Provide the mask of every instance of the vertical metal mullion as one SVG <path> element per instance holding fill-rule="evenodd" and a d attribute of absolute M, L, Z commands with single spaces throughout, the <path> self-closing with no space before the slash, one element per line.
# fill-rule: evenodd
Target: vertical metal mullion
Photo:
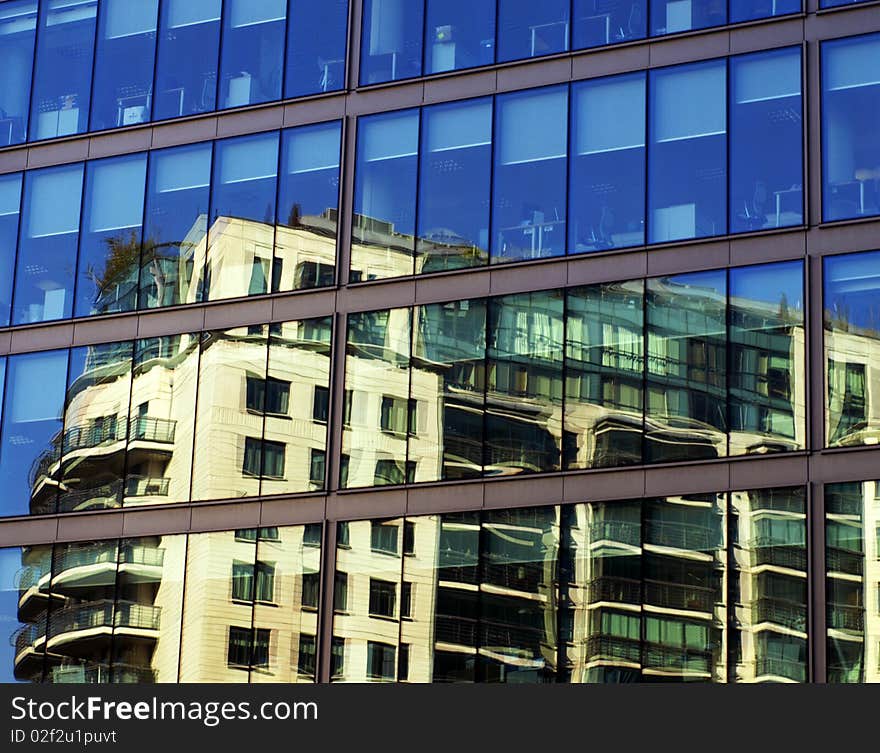
<path fill-rule="evenodd" d="M 278 247 L 278 230 L 280 223 L 280 198 L 282 187 L 283 156 L 285 143 L 285 134 L 292 132 L 295 129 L 284 129 L 276 131 L 277 137 L 277 151 L 273 230 L 272 256 L 269 262 L 269 274 L 266 284 L 266 294 L 279 293 L 274 288 L 276 254 Z"/>
<path fill-rule="evenodd" d="M 412 255 L 411 274 L 413 276 L 417 275 L 416 264 L 418 256 L 419 240 L 419 219 L 421 184 L 422 162 L 423 126 L 423 107 L 416 108 L 418 117 L 417 136 L 416 174 L 415 179 L 414 213 Z"/>
<path fill-rule="evenodd" d="M 736 658 L 733 638 L 734 632 L 737 628 L 736 617 L 736 605 L 734 583 L 734 578 L 738 577 L 736 566 L 734 550 L 734 541 L 739 541 L 739 514 L 734 523 L 732 492 L 728 491 L 724 493 L 726 502 L 725 506 L 726 516 L 725 524 L 726 534 L 726 547 L 725 558 L 727 574 L 726 599 L 726 618 L 724 622 L 724 629 L 728 632 L 726 637 L 727 643 L 726 659 L 727 667 L 727 680 L 728 684 L 736 683 Z"/>
<path fill-rule="evenodd" d="M 289 50 L 290 32 L 290 23 L 292 7 L 291 1 L 287 0 L 286 5 L 282 58 L 282 65 L 280 87 L 279 95 L 276 101 L 282 101 L 286 99 Z M 277 221 L 277 213 L 276 215 L 276 223 Z"/>
<path fill-rule="evenodd" d="M 83 161 L 71 164 L 74 165 L 81 165 L 82 169 L 82 181 L 80 193 L 80 206 L 75 258 L 76 258 L 74 277 L 71 292 L 72 296 L 70 318 L 76 318 L 77 294 L 79 291 L 79 283 L 80 271 L 79 267 L 83 241 L 83 228 L 86 211 L 87 190 L 89 174 L 90 174 L 89 165 L 97 161 Z"/>
<path fill-rule="evenodd" d="M 152 85 L 150 90 L 151 94 L 149 122 L 153 122 L 155 117 L 155 110 L 159 57 L 160 43 L 165 16 L 164 12 L 167 0 L 158 0 L 158 5 L 156 21 L 156 34 L 153 63 Z"/>
<path fill-rule="evenodd" d="M 27 175 L 33 174 L 23 170 L 19 173 L 21 177 L 20 184 L 19 213 L 17 219 L 16 245 L 13 257 L 12 274 L 10 296 L 10 307 L 7 325 L 13 325 L 15 322 L 15 313 L 16 293 L 18 273 L 18 266 L 22 236 L 25 233 L 23 220 L 24 214 Z"/>
<path fill-rule="evenodd" d="M 203 330 L 196 333 L 198 355 L 196 359 L 195 369 L 196 373 L 196 391 L 193 409 L 193 427 L 191 449 L 191 456 L 189 466 L 189 492 L 187 501 L 193 501 L 196 451 L 197 446 L 199 419 L 199 400 L 201 389 L 201 359 L 205 335 L 210 333 Z"/>
<path fill-rule="evenodd" d="M 102 26 L 103 13 L 102 13 L 104 0 L 96 0 L 96 9 L 95 28 L 92 49 L 92 67 L 91 76 L 89 82 L 89 106 L 87 116 L 87 123 L 84 131 L 77 131 L 77 133 L 87 133 L 91 131 L 92 127 L 92 119 L 94 107 L 94 93 L 95 71 L 97 66 L 98 48 L 98 42 Z"/>
<path fill-rule="evenodd" d="M 262 497 L 265 474 L 267 401 L 269 396 L 269 369 L 271 345 L 271 324 L 267 324 L 259 325 L 265 328 L 266 336 L 266 346 L 265 362 L 263 380 L 263 401 L 261 421 L 260 450 L 260 476 L 258 482 L 258 492 L 257 497 Z M 287 453 L 285 444 L 285 465 L 287 461 Z"/>
<path fill-rule="evenodd" d="M 205 243 L 205 258 L 203 264 L 201 294 L 196 303 L 205 303 L 210 301 L 211 286 L 210 271 L 210 263 L 212 232 L 212 216 L 215 204 L 214 195 L 220 181 L 215 179 L 217 167 L 218 140 L 211 140 L 211 164 L 209 180 L 208 210 L 206 220 Z M 198 276 L 196 282 L 196 296 L 199 296 L 198 281 Z"/>
<path fill-rule="evenodd" d="M 144 153 L 146 162 L 145 173 L 144 198 L 142 214 L 141 231 L 141 247 L 138 256 L 138 264 L 136 284 L 135 299 L 133 311 L 138 311 L 144 308 L 149 308 L 146 306 L 142 306 L 142 298 L 141 294 L 142 284 L 142 275 L 144 267 L 144 248 L 146 243 L 147 227 L 151 206 L 150 185 L 153 169 L 153 156 L 156 152 L 148 151 Z M 161 301 L 158 301 L 159 306 L 157 308 L 161 306 Z"/>
<path fill-rule="evenodd" d="M 189 555 L 189 546 L 191 533 L 182 534 L 185 538 L 180 604 L 180 619 L 178 637 L 178 645 L 177 670 L 176 679 L 177 683 L 182 683 L 183 663 L 183 644 L 186 637 L 184 623 L 186 599 L 188 576 L 187 578 Z"/>
<path fill-rule="evenodd" d="M 109 655 L 107 660 L 108 670 L 108 682 L 114 683 L 113 675 L 115 652 L 116 626 L 116 616 L 120 600 L 120 569 L 123 538 L 115 538 L 116 550 L 113 601 L 113 607 L 111 613 L 111 621 Z"/>
<path fill-rule="evenodd" d="M 227 0 L 220 0 L 221 4 L 221 12 L 220 25 L 218 39 L 217 68 L 215 86 L 215 95 L 213 111 L 218 112 L 222 110 L 220 98 L 221 90 L 221 81 L 223 54 L 223 47 L 225 34 L 226 18 L 226 8 Z"/>
<path fill-rule="evenodd" d="M 331 667 L 333 640 L 333 621 L 334 615 L 336 560 L 338 523 L 327 519 L 325 514 L 322 530 L 321 575 L 322 586 L 319 591 L 319 612 L 318 617 L 315 680 L 320 683 L 329 683 L 332 679 Z"/>
<path fill-rule="evenodd" d="M 646 466 L 648 457 L 648 424 L 649 402 L 649 343 L 650 329 L 648 299 L 650 278 L 644 278 L 642 282 L 642 340 L 643 370 L 642 379 L 642 419 L 641 452 L 640 464 Z M 650 220 L 649 215 L 649 184 L 650 172 L 649 168 L 652 149 L 650 141 L 651 132 L 650 123 L 652 119 L 651 106 L 651 71 L 644 71 L 645 92 L 644 111 L 644 141 L 645 145 L 644 166 L 643 215 L 644 220 L 643 243 L 647 247 L 649 243 Z M 646 3 L 650 7 L 650 0 Z"/>
<path fill-rule="evenodd" d="M 825 530 L 826 522 L 825 485 L 819 481 L 808 483 L 806 487 L 806 530 L 810 533 L 806 541 L 808 569 L 807 575 L 808 591 L 808 675 L 808 682 L 823 684 L 828 683 L 827 629 L 826 535 Z"/>
<path fill-rule="evenodd" d="M 30 135 L 33 118 L 33 109 L 34 95 L 37 88 L 36 84 L 37 64 L 39 49 L 40 32 L 44 15 L 43 12 L 43 4 L 48 0 L 38 0 L 34 32 L 34 38 L 33 51 L 28 99 L 26 123 L 23 135 L 22 143 L 27 143 L 31 140 Z"/>
<path fill-rule="evenodd" d="M 137 351 L 137 340 L 130 341 L 129 364 L 129 369 L 130 381 L 128 393 L 128 401 L 124 418 L 124 427 L 125 447 L 123 451 L 123 470 L 121 478 L 121 485 L 118 502 L 120 508 L 124 507 L 129 468 L 128 465 L 128 451 L 130 440 L 131 407 L 134 396 L 135 360 L 135 355 Z"/>

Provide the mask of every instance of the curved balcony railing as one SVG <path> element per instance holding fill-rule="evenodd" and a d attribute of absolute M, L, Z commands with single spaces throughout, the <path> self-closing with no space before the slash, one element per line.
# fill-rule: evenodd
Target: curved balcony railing
<path fill-rule="evenodd" d="M 129 441 L 140 440 L 161 443 L 173 443 L 175 438 L 176 420 L 155 418 L 143 416 L 131 419 L 129 426 Z"/>
<path fill-rule="evenodd" d="M 159 630 L 161 608 L 156 606 L 140 604 L 133 602 L 114 602 L 110 599 L 73 605 L 61 609 L 50 615 L 48 635 L 50 639 L 62 634 L 100 627 L 122 627 L 153 630 Z"/>
<path fill-rule="evenodd" d="M 138 476 L 131 476 L 126 480 L 125 495 L 129 497 L 139 496 L 167 496 L 169 492 L 170 478 Z"/>
<path fill-rule="evenodd" d="M 111 683 L 134 684 L 155 684 L 156 672 L 151 668 L 121 663 L 110 666 L 103 664 L 69 665 L 54 668 L 47 678 L 47 682 L 55 684 L 104 684 Z"/>
<path fill-rule="evenodd" d="M 118 549 L 115 545 L 91 545 L 93 546 L 70 548 L 56 553 L 52 573 L 56 577 L 65 572 L 75 568 L 89 566 L 102 563 L 118 564 L 135 564 L 161 567 L 164 560 L 164 550 L 156 547 L 133 545 L 124 546 Z"/>
<path fill-rule="evenodd" d="M 44 611 L 35 618 L 33 622 L 22 626 L 13 633 L 10 637 L 10 643 L 15 649 L 16 657 L 33 646 L 45 636 L 46 626 L 46 612 Z"/>
<path fill-rule="evenodd" d="M 641 526 L 640 522 L 606 520 L 608 521 L 596 521 L 590 524 L 589 529 L 590 538 L 592 542 L 601 541 L 609 541 L 636 546 L 641 545 Z"/>

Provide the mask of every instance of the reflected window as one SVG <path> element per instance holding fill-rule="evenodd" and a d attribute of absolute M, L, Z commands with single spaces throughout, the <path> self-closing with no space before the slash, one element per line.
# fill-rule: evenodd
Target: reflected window
<path fill-rule="evenodd" d="M 651 36 L 657 36 L 722 25 L 727 22 L 727 4 L 725 0 L 709 0 L 705 2 L 693 2 L 689 0 L 650 0 L 651 28 Z"/>
<path fill-rule="evenodd" d="M 205 239 L 207 231 L 212 155 L 212 144 L 200 144 L 150 152 L 150 158 L 146 216 L 139 286 L 139 308 L 152 308 L 204 300 Z"/>
<path fill-rule="evenodd" d="M 320 92 L 334 91 L 344 88 L 348 0 L 290 0 L 288 11 L 287 64 L 284 98 L 289 98 Z"/>
<path fill-rule="evenodd" d="M 711 61 L 650 72 L 650 132 L 648 204 L 649 215 L 649 242 L 656 243 L 724 234 L 727 230 L 726 213 L 726 169 L 727 151 L 725 94 L 726 88 L 726 61 Z"/>
<path fill-rule="evenodd" d="M 401 276 L 413 274 L 413 261 L 418 160 L 419 110 L 410 110 L 360 118 L 358 122 L 357 153 L 354 198 L 350 282 Z"/>
<path fill-rule="evenodd" d="M 80 237 L 76 297 L 73 315 L 80 316 L 134 310 L 137 305 L 138 270 L 140 266 L 147 159 L 146 153 L 134 156 L 87 162 L 86 169 L 83 226 Z"/>
<path fill-rule="evenodd" d="M 404 79 L 420 75 L 422 71 L 423 2 L 419 0 L 364 0 L 361 46 L 360 77 L 361 85 Z"/>
<path fill-rule="evenodd" d="M 571 8 L 568 0 L 549 0 L 539 4 L 526 0 L 498 0 L 498 51 L 497 58 L 499 62 L 563 52 L 569 49 L 570 31 L 569 13 Z"/>
<path fill-rule="evenodd" d="M 392 618 L 396 616 L 396 598 L 397 584 L 392 582 L 388 582 L 373 578 L 371 578 L 370 583 L 369 606 L 369 615 L 374 616 L 388 617 Z"/>
<path fill-rule="evenodd" d="M 801 93 L 801 57 L 799 48 L 731 58 L 730 67 L 731 88 L 730 97 L 730 228 L 732 232 L 739 232 L 803 224 L 802 116 Z"/>
<path fill-rule="evenodd" d="M 89 110 L 98 0 L 45 0 L 41 3 L 39 37 L 36 55 L 29 127 L 29 140 L 47 139 L 84 132 L 87 128 Z"/>
<path fill-rule="evenodd" d="M 566 221 L 567 87 L 554 87 L 534 91 L 501 95 L 496 98 L 495 141 L 496 145 L 494 173 L 492 225 L 492 262 L 542 258 L 564 254 L 566 241 Z"/>
<path fill-rule="evenodd" d="M 0 71 L 0 147 L 24 142 L 27 132 L 32 71 L 37 20 L 37 0 L 11 0 L 0 5 L 0 46 L 3 50 L 3 65 Z"/>
<path fill-rule="evenodd" d="M 645 242 L 645 73 L 602 79 L 575 84 L 572 90 L 572 152 L 570 164 L 570 212 L 568 251 L 577 253 L 640 245 Z M 617 113 L 613 119 L 609 113 Z"/>
<path fill-rule="evenodd" d="M 486 263 L 489 245 L 489 203 L 491 166 L 492 102 L 486 99 L 425 108 L 423 114 L 419 183 L 418 240 L 416 272 L 423 273 L 482 265 Z"/>
<path fill-rule="evenodd" d="M 572 49 L 588 48 L 646 37 L 647 8 L 645 0 L 574 0 L 572 39 Z"/>
<path fill-rule="evenodd" d="M 158 120 L 212 111 L 216 105 L 217 74 L 222 0 L 163 0 L 156 66 L 156 86 L 152 99 L 153 119 Z"/>
<path fill-rule="evenodd" d="M 75 274 L 82 193 L 83 167 L 82 163 L 28 172 L 25 176 L 23 214 L 16 273 L 13 324 L 24 324 L 70 317 L 73 309 L 73 284 Z"/>
<path fill-rule="evenodd" d="M 764 0 L 729 0 L 730 23 L 734 23 L 801 12 L 802 8 L 802 0 L 778 0 L 771 2 Z M 820 4 L 823 8 L 826 0 L 821 0 Z"/>
<path fill-rule="evenodd" d="M 880 109 L 880 80 L 876 74 L 880 61 L 880 34 L 826 42 L 822 44 L 822 128 L 823 220 L 830 221 L 880 213 L 880 145 L 875 137 L 875 121 L 870 115 Z"/>
<path fill-rule="evenodd" d="M 97 130 L 132 125 L 149 121 L 151 110 L 153 71 L 156 48 L 156 35 L 159 0 L 102 0 L 99 13 L 90 130 Z"/>
<path fill-rule="evenodd" d="M 382 680 L 394 680 L 396 676 L 395 671 L 395 660 L 396 648 L 395 646 L 373 641 L 368 641 L 367 646 L 367 669 L 366 674 L 368 678 Z"/>
<path fill-rule="evenodd" d="M 226 0 L 224 16 L 223 43 L 221 52 L 219 105 L 220 109 L 232 108 L 280 99 L 282 88 L 284 46 L 287 6 L 286 0 Z"/>
<path fill-rule="evenodd" d="M 495 0 L 427 0 L 426 9 L 424 54 L 426 74 L 493 64 L 494 60 L 495 30 Z"/>
<path fill-rule="evenodd" d="M 281 171 L 278 188 L 278 214 L 275 235 L 271 293 L 304 288 L 332 286 L 335 282 L 336 244 L 340 169 L 341 123 L 337 121 L 282 131 Z"/>

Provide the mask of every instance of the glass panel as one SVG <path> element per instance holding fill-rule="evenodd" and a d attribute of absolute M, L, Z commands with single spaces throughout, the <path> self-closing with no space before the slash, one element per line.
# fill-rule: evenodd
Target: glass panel
<path fill-rule="evenodd" d="M 724 457 L 727 453 L 726 400 L 727 396 L 726 275 L 725 271 L 711 271 L 647 280 L 647 372 L 645 461 L 650 462 L 669 462 Z"/>
<path fill-rule="evenodd" d="M 336 562 L 337 584 L 340 574 L 344 574 L 346 597 L 343 604 L 338 599 L 333 622 L 333 635 L 339 646 L 336 653 L 342 657 L 336 660 L 332 680 L 349 682 L 392 681 L 396 679 L 396 657 L 400 633 L 399 611 L 402 565 L 400 550 L 390 551 L 375 547 L 375 538 L 386 538 L 385 533 L 392 534 L 399 533 L 403 526 L 403 519 L 359 521 L 348 523 L 348 544 L 342 545 L 337 538 Z"/>
<path fill-rule="evenodd" d="M 826 612 L 827 678 L 830 683 L 880 682 L 880 633 L 877 626 L 879 584 L 875 566 L 880 559 L 880 536 L 876 535 L 880 513 L 880 481 L 865 481 L 825 485 L 824 493 L 825 502 Z"/>
<path fill-rule="evenodd" d="M 258 538 L 256 530 L 228 531 L 190 535 L 186 555 L 186 585 L 182 625 L 180 682 L 247 683 L 256 658 L 254 624 L 254 601 L 235 598 L 234 581 L 237 566 L 254 569 L 257 559 Z M 266 648 L 265 634 L 261 634 L 261 647 Z M 238 534 L 252 532 L 253 537 Z M 260 663 L 267 653 L 261 652 Z"/>
<path fill-rule="evenodd" d="M 761 454 L 769 452 L 804 449 L 806 445 L 805 404 L 806 400 L 804 307 L 803 296 L 804 286 L 802 261 L 730 269 L 730 306 L 728 315 L 730 344 L 729 389 L 730 455 Z"/>
<path fill-rule="evenodd" d="M 125 458 L 132 366 L 132 341 L 70 349 L 63 434 L 59 443 L 60 456 L 59 513 L 120 507 L 122 502 L 125 473 Z"/>
<path fill-rule="evenodd" d="M 193 333 L 139 340 L 135 342 L 132 387 L 127 431 L 128 436 L 124 506 L 132 506 L 185 502 L 189 500 L 199 356 L 199 337 Z"/>
<path fill-rule="evenodd" d="M 731 59 L 730 126 L 730 223 L 732 232 L 738 232 L 803 224 L 803 171 L 801 82 L 801 54 L 798 48 L 780 51 L 736 57 Z"/>
<path fill-rule="evenodd" d="M 364 85 L 413 77 L 421 74 L 422 54 L 423 3 L 410 0 L 364 0 L 362 30 L 360 72 L 360 84 Z"/>
<path fill-rule="evenodd" d="M 0 325 L 5 326 L 10 320 L 17 241 L 18 240 L 21 197 L 22 173 L 17 173 L 0 176 Z"/>
<path fill-rule="evenodd" d="M 0 44 L 3 50 L 3 64 L 0 68 L 0 147 L 24 142 L 27 130 L 37 15 L 37 0 L 11 0 L 0 5 Z"/>
<path fill-rule="evenodd" d="M 285 0 L 227 0 L 225 5 L 223 39 L 220 69 L 220 109 L 237 107 L 280 99 L 282 90 L 284 43 L 287 7 Z"/>
<path fill-rule="evenodd" d="M 217 76 L 222 0 L 162 0 L 155 80 L 156 86 L 153 101 L 153 118 L 157 120 L 213 111 L 216 105 Z"/>
<path fill-rule="evenodd" d="M 427 0 L 425 30 L 425 73 L 428 74 L 493 64 L 494 60 L 495 30 L 495 2 L 491 0 Z"/>
<path fill-rule="evenodd" d="M 424 108 L 419 179 L 418 237 L 416 273 L 423 273 L 482 265 L 487 262 L 489 241 L 489 200 L 491 172 L 492 105 L 489 99 Z"/>
<path fill-rule="evenodd" d="M 650 12 L 651 22 L 651 35 L 656 36 L 715 26 L 724 25 L 727 21 L 727 4 L 722 0 L 712 0 L 702 2 L 698 0 L 651 0 Z"/>
<path fill-rule="evenodd" d="M 263 437 L 266 396 L 266 381 L 268 325 L 257 326 L 202 333 L 193 469 L 192 500 L 238 498 L 258 495 L 262 475 L 284 478 L 285 460 L 283 446 L 279 454 L 275 443 L 264 453 Z"/>
<path fill-rule="evenodd" d="M 567 293 L 565 418 L 562 444 L 564 469 L 620 466 L 642 462 L 644 351 L 644 282 L 613 283 L 572 289 Z"/>
<path fill-rule="evenodd" d="M 357 155 L 354 196 L 350 281 L 354 282 L 413 274 L 413 256 L 415 225 L 419 123 L 419 110 L 409 110 L 362 118 L 358 122 Z"/>
<path fill-rule="evenodd" d="M 45 0 L 41 5 L 39 40 L 37 48 L 29 127 L 29 140 L 51 138 L 84 132 L 87 127 L 90 97 L 97 9 L 97 0 Z"/>
<path fill-rule="evenodd" d="M 488 311 L 487 392 L 486 401 L 485 472 L 489 475 L 505 475 L 528 472 L 556 471 L 561 468 L 563 367 L 564 342 L 563 291 L 545 291 L 490 298 Z"/>
<path fill-rule="evenodd" d="M 731 503 L 734 567 L 734 592 L 739 595 L 735 611 L 738 629 L 736 674 L 738 682 L 806 682 L 808 669 L 807 600 L 808 595 L 807 570 L 805 491 L 802 486 L 731 493 Z"/>
<path fill-rule="evenodd" d="M 574 8 L 572 49 L 587 48 L 636 39 L 643 39 L 646 35 L 646 19 L 647 15 L 646 0 L 574 0 Z"/>
<path fill-rule="evenodd" d="M 282 131 L 281 175 L 278 190 L 278 211 L 272 272 L 271 293 L 313 287 L 323 287 L 335 284 L 336 249 L 340 168 L 341 122 L 325 123 Z"/>
<path fill-rule="evenodd" d="M 0 622 L 3 626 L 4 640 L 0 641 L 0 679 L 3 683 L 22 682 L 40 683 L 43 677 L 46 637 L 49 581 L 51 573 L 52 545 L 0 548 Z"/>
<path fill-rule="evenodd" d="M 729 0 L 730 23 L 736 23 L 756 19 L 802 12 L 802 0 L 753 0 Z M 823 8 L 826 0 L 821 0 Z"/>
<path fill-rule="evenodd" d="M 569 49 L 569 21 L 570 3 L 566 0 L 551 0 L 538 4 L 528 0 L 498 0 L 498 51 L 497 58 L 499 62 L 562 52 Z"/>
<path fill-rule="evenodd" d="M 139 308 L 149 308 L 201 301 L 204 295 L 204 262 L 211 173 L 212 145 L 208 143 L 151 152 L 150 159 L 148 197 L 139 286 Z"/>
<path fill-rule="evenodd" d="M 560 255 L 565 249 L 567 105 L 568 91 L 565 86 L 503 95 L 496 98 L 495 141 L 496 145 L 493 196 L 492 260 L 499 261 L 529 259 Z"/>
<path fill-rule="evenodd" d="M 74 315 L 78 316 L 135 310 L 137 303 L 137 283 L 141 254 L 147 155 L 137 155 L 88 162 L 86 168 L 84 223 L 80 238 L 77 284 Z"/>
<path fill-rule="evenodd" d="M 150 118 L 154 62 L 156 50 L 156 31 L 159 0 L 101 0 L 98 36 L 94 74 L 94 92 L 89 130 L 98 130 L 147 122 Z"/>
<path fill-rule="evenodd" d="M 67 350 L 11 356 L 2 372 L 8 369 L 2 420 L 2 446 L 0 450 L 0 482 L 5 492 L 5 503 L 2 507 L 2 515 L 53 514 L 56 510 L 57 476 L 68 357 Z"/>
<path fill-rule="evenodd" d="M 207 264 L 208 296 L 211 300 L 267 293 L 273 250 L 278 159 L 278 132 L 263 135 L 243 137 L 216 142 L 215 152 Z"/>
<path fill-rule="evenodd" d="M 727 228 L 725 164 L 727 160 L 725 99 L 726 83 L 726 63 L 722 60 L 651 71 L 649 177 L 648 201 L 649 207 L 649 242 L 654 243 L 724 234 Z"/>
<path fill-rule="evenodd" d="M 407 460 L 407 440 L 410 357 L 411 310 L 407 308 L 349 314 L 346 357 L 344 421 L 340 484 L 343 488 L 405 483 L 410 476 Z"/>
<path fill-rule="evenodd" d="M 869 386 L 877 383 L 878 343 L 880 339 L 880 325 L 876 313 L 876 302 L 880 287 L 880 251 L 827 257 L 824 261 L 824 312 L 827 401 L 825 420 L 827 446 L 875 445 L 880 441 L 880 415 L 872 399 L 873 391 Z"/>
<path fill-rule="evenodd" d="M 572 95 L 572 151 L 570 165 L 570 196 L 569 251 L 575 253 L 639 245 L 644 244 L 645 184 L 645 73 L 589 81 L 574 85 Z"/>
<path fill-rule="evenodd" d="M 164 535 L 120 541 L 116 594 L 116 618 L 113 643 L 112 683 L 176 683 L 178 679 L 187 535 Z"/>
<path fill-rule="evenodd" d="M 315 420 L 312 397 L 319 390 L 329 390 L 332 319 L 328 318 L 286 322 L 270 326 L 267 381 L 266 388 L 264 434 L 267 444 L 277 444 L 285 447 L 285 467 L 283 479 L 265 473 L 259 490 L 262 495 L 298 492 L 324 489 L 324 467 L 313 468 L 313 456 L 324 457 L 327 443 L 327 422 Z"/>
<path fill-rule="evenodd" d="M 485 407 L 486 299 L 478 299 L 444 304 L 435 304 L 418 307 L 416 312 L 410 392 L 409 458 L 417 463 L 415 481 L 432 481 L 480 477 L 483 467 L 483 427 Z"/>
<path fill-rule="evenodd" d="M 822 43 L 822 76 L 823 220 L 828 221 L 880 213 L 880 174 L 876 168 L 880 163 L 880 142 L 875 138 L 876 122 L 870 115 L 880 108 L 880 34 Z"/>
<path fill-rule="evenodd" d="M 290 0 L 288 13 L 287 66 L 284 97 L 289 98 L 320 92 L 344 89 L 348 4 L 347 0 Z"/>
<path fill-rule="evenodd" d="M 73 165 L 28 172 L 25 178 L 24 219 L 21 230 L 15 287 L 13 324 L 23 324 L 71 317 L 82 193 L 83 164 Z"/>

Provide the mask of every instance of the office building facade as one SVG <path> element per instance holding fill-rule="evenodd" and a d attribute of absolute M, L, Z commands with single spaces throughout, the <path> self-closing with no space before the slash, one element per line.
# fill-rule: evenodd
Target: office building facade
<path fill-rule="evenodd" d="M 880 682 L 880 307 L 880 3 L 796 0 L 0 0 L 0 681 L 47 683 L 311 682 Z"/>

